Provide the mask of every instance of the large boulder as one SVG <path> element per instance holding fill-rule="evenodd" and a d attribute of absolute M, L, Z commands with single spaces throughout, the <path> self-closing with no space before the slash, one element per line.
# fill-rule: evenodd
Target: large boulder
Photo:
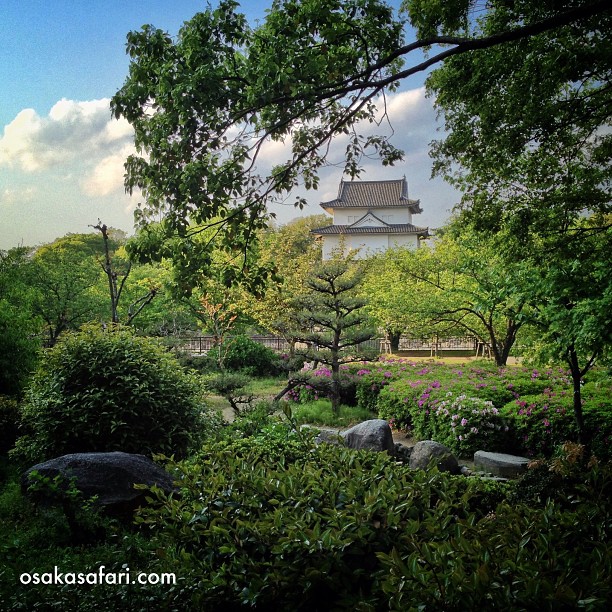
<path fill-rule="evenodd" d="M 97 452 L 68 454 L 33 466 L 22 475 L 21 482 L 22 489 L 26 494 L 31 483 L 30 475 L 34 470 L 44 477 L 54 478 L 60 474 L 63 487 L 72 480 L 85 499 L 96 496 L 96 504 L 111 515 L 126 515 L 144 503 L 146 492 L 134 488 L 134 484 L 155 485 L 167 492 L 175 490 L 171 475 L 144 455 L 119 452 Z M 45 498 L 45 491 L 39 491 L 35 494 L 40 501 L 54 502 L 54 499 Z"/>
<path fill-rule="evenodd" d="M 474 454 L 474 465 L 476 470 L 486 472 L 504 478 L 516 478 L 527 470 L 527 466 L 530 460 L 524 457 L 500 453 L 489 452 L 480 450 Z"/>
<path fill-rule="evenodd" d="M 347 447 L 358 450 L 364 449 L 381 452 L 385 451 L 392 455 L 396 452 L 391 429 L 386 420 L 378 419 L 374 419 L 360 423 L 345 431 L 341 434 Z"/>
<path fill-rule="evenodd" d="M 460 474 L 461 471 L 456 458 L 447 447 L 437 442 L 430 440 L 424 440 L 416 443 L 411 452 L 409 466 L 413 469 L 421 469 L 425 470 L 433 466 L 437 467 L 440 472 L 449 472 L 452 474 Z"/>

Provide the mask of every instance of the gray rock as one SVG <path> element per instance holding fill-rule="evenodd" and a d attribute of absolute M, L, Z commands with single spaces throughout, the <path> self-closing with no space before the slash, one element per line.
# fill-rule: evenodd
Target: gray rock
<path fill-rule="evenodd" d="M 395 452 L 395 448 L 391 428 L 386 420 L 378 419 L 373 419 L 361 423 L 347 430 L 341 434 L 345 441 L 346 446 L 353 449 L 359 450 L 363 449 L 381 452 L 385 451 L 393 456 Z"/>
<path fill-rule="evenodd" d="M 397 459 L 405 463 L 409 463 L 410 458 L 412 451 L 412 447 L 407 446 L 400 443 L 395 443 L 395 449 L 394 454 Z"/>
<path fill-rule="evenodd" d="M 460 468 L 457 460 L 448 448 L 437 442 L 430 440 L 417 442 L 412 451 L 409 464 L 412 469 L 427 469 L 432 466 L 436 466 L 440 472 L 449 472 L 452 474 L 460 474 Z"/>
<path fill-rule="evenodd" d="M 58 475 L 65 477 L 65 484 L 73 478 L 76 487 L 86 500 L 97 495 L 96 503 L 111 515 L 126 515 L 145 502 L 146 491 L 134 489 L 134 484 L 156 485 L 167 492 L 175 490 L 171 475 L 144 455 L 119 452 L 101 452 L 99 453 L 78 453 L 66 455 L 35 465 L 24 472 L 21 478 L 21 488 L 27 495 L 30 482 L 30 473 L 35 470 L 42 476 L 54 478 Z M 53 502 L 53 499 L 45 499 L 44 492 L 34 494 L 40 501 Z"/>
<path fill-rule="evenodd" d="M 333 430 L 321 429 L 318 433 L 314 440 L 316 444 L 327 443 L 337 445 L 344 445 L 344 441 L 341 435 L 341 431 Z"/>
<path fill-rule="evenodd" d="M 486 472 L 504 478 L 513 478 L 517 477 L 526 470 L 530 459 L 523 457 L 506 454 L 483 451 L 477 451 L 474 455 L 474 465 L 476 470 Z"/>

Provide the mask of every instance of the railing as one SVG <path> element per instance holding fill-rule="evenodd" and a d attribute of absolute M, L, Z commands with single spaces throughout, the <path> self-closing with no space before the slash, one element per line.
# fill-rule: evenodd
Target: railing
<path fill-rule="evenodd" d="M 215 340 L 213 336 L 194 336 L 179 339 L 179 345 L 182 350 L 194 354 L 205 354 L 215 346 Z M 270 335 L 257 335 L 249 337 L 254 341 L 264 345 L 278 353 L 288 352 L 290 348 L 289 344 L 284 338 Z"/>
<path fill-rule="evenodd" d="M 436 354 L 440 351 L 476 351 L 485 353 L 485 347 L 473 337 L 466 337 L 439 339 L 431 338 L 417 338 L 401 337 L 399 345 L 399 351 L 428 351 L 432 354 Z M 184 350 L 193 354 L 206 354 L 214 345 L 214 336 L 194 336 L 180 339 L 179 345 Z M 282 337 L 270 335 L 256 335 L 249 338 L 254 341 L 264 345 L 279 353 L 289 352 L 291 345 Z M 375 338 L 359 344 L 359 348 L 378 349 L 381 353 L 390 352 L 390 345 L 387 340 L 380 338 Z"/>

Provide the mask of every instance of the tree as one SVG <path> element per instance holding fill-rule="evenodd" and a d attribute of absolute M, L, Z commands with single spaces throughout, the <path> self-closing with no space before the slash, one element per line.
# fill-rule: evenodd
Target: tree
<path fill-rule="evenodd" d="M 582 230 L 580 240 L 568 242 L 555 253 L 544 253 L 537 265 L 532 256 L 523 263 L 529 272 L 519 289 L 533 305 L 529 319 L 539 332 L 539 337 L 532 342 L 535 354 L 544 363 L 552 359 L 561 359 L 567 363 L 572 377 L 573 407 L 580 442 L 588 445 L 589 439 L 584 425 L 581 388 L 585 375 L 597 363 L 610 363 L 612 342 L 612 278 L 610 274 L 612 267 L 612 225 L 609 220 L 591 218 L 580 221 L 576 230 Z"/>
<path fill-rule="evenodd" d="M 357 124 L 377 121 L 376 102 L 405 78 L 445 60 L 551 31 L 551 40 L 567 26 L 589 35 L 598 19 L 606 19 L 607 3 L 601 0 L 570 0 L 543 4 L 534 0 L 511 3 L 501 0 L 490 2 L 485 12 L 497 26 L 479 32 L 469 28 L 475 0 L 456 0 L 442 4 L 411 0 L 404 3 L 410 21 L 417 29 L 420 39 L 406 43 L 408 20 L 380 0 L 275 0 L 261 25 L 251 28 L 233 0 L 222 0 L 217 8 L 208 8 L 185 23 L 176 40 L 150 25 L 128 35 L 127 51 L 131 59 L 129 77 L 111 101 L 113 116 L 126 118 L 134 127 L 137 152 L 126 161 L 126 190 L 141 190 L 144 200 L 137 217 L 144 224 L 161 213 L 167 218 L 163 228 L 167 235 L 188 239 L 192 233 L 212 228 L 219 234 L 223 248 L 245 256 L 249 244 L 270 219 L 265 203 L 272 198 L 283 198 L 301 181 L 308 189 L 318 186 L 318 171 L 327 161 L 328 147 L 335 136 L 348 136 L 344 171 L 352 177 L 359 176 L 362 156 L 376 153 L 385 165 L 398 161 L 403 155 L 384 136 L 360 136 Z M 290 140 L 288 160 L 270 169 L 261 168 L 261 155 L 266 143 Z M 189 253 L 174 252 L 177 261 L 188 266 Z M 518 18 L 503 21 L 511 5 Z M 416 58 L 414 64 L 405 68 L 405 58 Z M 433 53 L 423 60 L 421 52 L 433 49 Z M 241 273 L 239 265 L 232 270 L 236 279 Z M 306 201 L 298 198 L 295 205 L 302 207 Z"/>
<path fill-rule="evenodd" d="M 33 289 L 28 285 L 28 271 L 30 249 L 20 247 L 5 251 L 0 251 L 0 395 L 19 395 L 25 386 L 28 377 L 35 367 L 41 344 L 40 339 L 41 322 L 32 312 Z"/>
<path fill-rule="evenodd" d="M 408 329 L 413 335 L 449 337 L 458 333 L 472 335 L 489 348 L 497 365 L 505 365 L 518 333 L 525 321 L 526 298 L 517 290 L 522 280 L 523 267 L 512 266 L 495 252 L 495 245 L 491 239 L 455 225 L 447 228 L 431 247 L 425 246 L 415 251 L 407 249 L 391 249 L 380 257 L 381 261 L 364 285 L 364 291 L 370 301 L 369 308 L 375 320 L 389 327 Z"/>
<path fill-rule="evenodd" d="M 462 207 L 476 228 L 497 231 L 507 225 L 508 235 L 526 245 L 530 232 L 553 234 L 567 231 L 584 210 L 606 212 L 610 210 L 610 189 L 612 170 L 610 162 L 612 102 L 612 39 L 612 12 L 608 10 L 586 20 L 484 50 L 447 59 L 428 79 L 427 86 L 444 121 L 447 136 L 433 145 L 434 173 L 441 175 L 463 191 Z M 501 2 L 496 10 L 486 12 L 472 24 L 472 31 L 482 36 L 519 25 L 529 7 L 543 18 L 558 7 L 583 4 L 568 2 Z"/>
<path fill-rule="evenodd" d="M 539 356 L 565 358 L 571 370 L 575 413 L 580 439 L 586 441 L 582 418 L 580 382 L 590 367 L 610 350 L 609 283 L 601 272 L 609 267 L 612 167 L 610 163 L 612 103 L 612 40 L 612 13 L 608 10 L 578 23 L 573 23 L 478 53 L 451 58 L 432 74 L 427 84 L 445 121 L 448 137 L 434 145 L 435 170 L 463 190 L 462 206 L 464 222 L 497 235 L 497 250 L 509 265 L 523 265 L 524 276 L 516 291 L 533 308 L 532 319 L 540 331 L 536 346 Z M 531 3 L 524 0 L 487 13 L 472 25 L 482 35 L 520 23 L 527 5 L 545 15 L 561 3 Z M 585 212 L 591 216 L 588 222 L 583 219 Z"/>
<path fill-rule="evenodd" d="M 101 254 L 101 246 L 95 234 L 69 234 L 37 249 L 31 259 L 31 264 L 28 268 L 28 281 L 34 292 L 32 303 L 33 313 L 44 321 L 48 346 L 54 346 L 62 332 L 68 330 L 74 330 L 86 322 L 102 319 L 103 299 L 98 290 L 100 278 L 100 270 L 96 255 Z"/>
<path fill-rule="evenodd" d="M 302 309 L 298 317 L 303 331 L 297 338 L 308 345 L 308 349 L 300 352 L 305 358 L 329 365 L 331 370 L 331 378 L 329 394 L 333 410 L 338 411 L 341 395 L 340 365 L 364 359 L 365 353 L 359 350 L 359 344 L 373 338 L 375 331 L 365 326 L 367 319 L 363 311 L 365 302 L 356 295 L 356 290 L 363 277 L 363 268 L 355 262 L 338 257 L 325 261 L 306 279 L 305 286 L 309 291 L 296 299 L 296 303 Z"/>
<path fill-rule="evenodd" d="M 292 357 L 296 341 L 298 311 L 295 304 L 295 299 L 304 289 L 306 278 L 321 261 L 321 246 L 309 231 L 328 222 L 327 215 L 314 215 L 294 220 L 278 228 L 272 227 L 265 231 L 259 242 L 257 257 L 262 265 L 270 267 L 275 266 L 277 272 L 269 280 L 265 293 L 255 301 L 250 293 L 243 291 L 240 303 L 243 310 L 256 321 L 260 327 L 281 336 L 289 343 Z"/>

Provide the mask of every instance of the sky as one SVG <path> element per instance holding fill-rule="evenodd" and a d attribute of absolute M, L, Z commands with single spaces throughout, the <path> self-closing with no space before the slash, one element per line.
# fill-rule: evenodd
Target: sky
<path fill-rule="evenodd" d="M 89 232 L 98 220 L 133 234 L 133 213 L 139 198 L 126 195 L 123 185 L 123 162 L 134 151 L 132 127 L 124 120 L 112 120 L 108 104 L 127 76 L 129 61 L 125 53 L 126 34 L 150 23 L 176 36 L 182 23 L 207 6 L 202 0 L 0 0 L 0 189 L 0 249 L 48 243 L 68 233 Z M 438 227 L 448 218 L 449 212 L 460 196 L 440 179 L 430 180 L 431 168 L 427 145 L 440 136 L 431 100 L 426 98 L 421 75 L 404 83 L 400 91 L 387 97 L 387 109 L 393 128 L 393 144 L 405 150 L 405 159 L 389 169 L 369 160 L 363 180 L 407 178 L 410 198 L 420 199 L 423 212 L 412 220 L 419 226 Z M 289 205 L 276 205 L 271 209 L 282 224 L 297 216 L 322 213 L 319 203 L 335 198 L 342 175 L 337 166 L 322 170 L 319 190 L 302 193 L 310 203 L 302 212 Z M 242 9 L 252 23 L 264 17 L 269 1 L 242 2 Z M 264 163 L 285 159 L 279 144 L 265 150 Z M 332 148 L 331 159 L 340 159 L 344 145 L 339 139 Z"/>

